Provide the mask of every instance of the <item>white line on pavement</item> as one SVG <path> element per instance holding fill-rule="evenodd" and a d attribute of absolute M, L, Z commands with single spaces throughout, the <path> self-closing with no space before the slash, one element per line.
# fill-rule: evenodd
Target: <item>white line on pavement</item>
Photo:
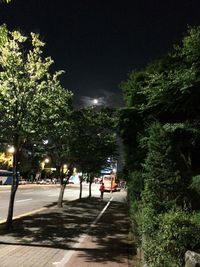
<path fill-rule="evenodd" d="M 22 202 L 31 201 L 33 199 L 24 199 L 20 200 L 17 200 L 16 203 L 19 202 L 17 203 Z"/>
<path fill-rule="evenodd" d="M 110 203 L 113 199 L 113 197 L 111 197 L 111 198 L 104 208 L 94 221 L 91 225 L 90 227 L 94 226 L 99 220 L 102 216 L 105 211 L 110 204 Z"/>

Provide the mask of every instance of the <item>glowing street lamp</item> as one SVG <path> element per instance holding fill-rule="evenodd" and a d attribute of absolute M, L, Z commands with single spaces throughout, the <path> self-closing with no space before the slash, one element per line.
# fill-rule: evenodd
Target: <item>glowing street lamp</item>
<path fill-rule="evenodd" d="M 49 163 L 50 162 L 49 158 L 47 158 L 43 161 L 46 163 Z"/>
<path fill-rule="evenodd" d="M 14 154 L 15 150 L 14 146 L 11 146 L 7 149 L 8 153 L 13 154 Z"/>
<path fill-rule="evenodd" d="M 64 174 L 67 173 L 67 168 L 68 170 L 67 164 L 63 164 L 63 172 Z"/>
<path fill-rule="evenodd" d="M 41 164 L 41 169 L 44 170 L 45 166 L 46 163 L 47 165 L 50 161 L 50 159 L 49 158 L 45 158 L 40 164 Z"/>

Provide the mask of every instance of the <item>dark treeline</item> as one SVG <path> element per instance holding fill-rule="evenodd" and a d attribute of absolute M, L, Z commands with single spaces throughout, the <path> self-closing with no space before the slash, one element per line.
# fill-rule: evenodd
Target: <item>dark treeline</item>
<path fill-rule="evenodd" d="M 199 166 L 200 152 L 200 47 L 200 27 L 188 28 L 188 30 L 180 44 L 174 46 L 166 56 L 146 66 L 143 70 L 131 72 L 126 80 L 121 85 L 126 103 L 126 107 L 121 112 L 119 126 L 124 143 L 126 162 L 124 173 L 128 178 L 128 192 L 131 218 L 134 226 L 134 236 L 144 252 L 144 259 L 148 266 L 152 267 L 169 266 L 184 266 L 184 255 L 187 250 L 197 250 L 200 246 L 200 238 L 199 234 L 200 226 L 200 170 Z"/>

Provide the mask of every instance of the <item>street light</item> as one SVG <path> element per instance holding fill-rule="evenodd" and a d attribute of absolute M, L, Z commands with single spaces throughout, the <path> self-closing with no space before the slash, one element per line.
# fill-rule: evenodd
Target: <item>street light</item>
<path fill-rule="evenodd" d="M 8 151 L 7 149 L 8 153 L 14 154 L 15 150 L 14 146 L 12 146 L 8 147 Z"/>
<path fill-rule="evenodd" d="M 42 162 L 41 160 L 41 169 L 44 170 L 45 166 L 46 163 L 47 165 L 50 161 L 50 159 L 49 158 L 45 158 Z"/>
<path fill-rule="evenodd" d="M 49 161 L 49 158 L 45 158 L 44 162 L 45 160 L 45 163 L 49 163 L 50 159 Z"/>

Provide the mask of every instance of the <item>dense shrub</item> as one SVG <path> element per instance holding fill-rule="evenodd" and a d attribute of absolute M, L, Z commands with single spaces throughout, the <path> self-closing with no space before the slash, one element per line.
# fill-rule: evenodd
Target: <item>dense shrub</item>
<path fill-rule="evenodd" d="M 190 186 L 190 188 L 194 190 L 195 191 L 200 195 L 200 175 L 196 175 L 198 176 L 194 176 L 192 180 L 192 182 Z"/>
<path fill-rule="evenodd" d="M 142 172 L 140 171 L 134 171 L 129 174 L 128 187 L 128 196 L 130 200 L 139 200 L 141 197 L 141 193 L 143 189 L 144 185 L 143 184 L 143 179 Z"/>
<path fill-rule="evenodd" d="M 200 238 L 199 234 L 200 228 L 200 221 L 197 220 L 195 215 L 180 209 L 175 210 L 171 210 L 170 212 L 163 214 L 159 216 L 159 226 L 158 230 L 154 232 L 153 238 L 149 238 L 145 241 L 144 248 L 145 254 L 145 258 L 149 267 L 177 267 L 184 266 L 184 255 L 187 249 L 192 250 L 197 247 L 200 243 Z"/>

